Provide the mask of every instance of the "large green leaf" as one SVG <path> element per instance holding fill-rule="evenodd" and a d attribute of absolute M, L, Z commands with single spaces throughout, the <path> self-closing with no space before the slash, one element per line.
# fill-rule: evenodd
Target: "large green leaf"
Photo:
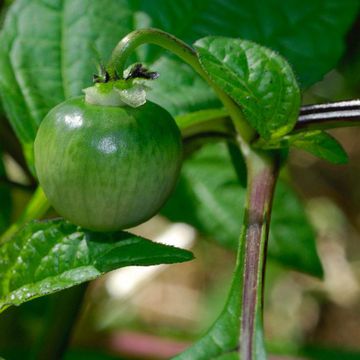
<path fill-rule="evenodd" d="M 99 233 L 87 231 L 62 220 L 54 220 L 46 222 L 31 222 L 6 243 L 0 247 L 0 312 L 12 305 L 19 305 L 24 302 L 42 296 L 47 295 L 96 278 L 106 272 L 122 267 L 132 265 L 152 265 L 164 263 L 171 263 L 187 261 L 193 258 L 192 254 L 185 250 L 152 242 L 125 232 L 109 233 Z"/>
<path fill-rule="evenodd" d="M 300 92 L 294 75 L 286 60 L 273 51 L 250 41 L 230 38 L 210 36 L 197 41 L 194 45 L 203 68 L 212 80 L 224 91 L 235 100 L 240 107 L 247 121 L 265 138 L 278 138 L 291 131 L 297 120 L 300 104 Z"/>
<path fill-rule="evenodd" d="M 236 37 L 251 40 L 275 50 L 287 58 L 294 69 L 302 85 L 306 87 L 321 79 L 323 75 L 335 66 L 344 49 L 344 37 L 356 16 L 359 8 L 359 0 L 318 0 L 310 1 L 296 0 L 288 1 L 270 0 L 259 2 L 252 0 L 214 0 L 210 1 L 196 0 L 191 1 L 183 0 L 174 1 L 164 0 L 139 0 L 142 17 L 146 19 L 140 25 L 156 27 L 172 33 L 190 44 L 198 39 L 210 35 Z M 148 59 L 152 59 L 159 55 L 156 49 L 147 53 Z"/>
<path fill-rule="evenodd" d="M 343 50 L 344 35 L 354 18 L 359 5 L 357 0 L 316 0 L 309 2 L 298 0 L 290 2 L 274 0 L 258 3 L 251 0 L 226 0 L 202 1 L 142 0 L 138 1 L 116 0 L 89 1 L 85 0 L 17 0 L 9 10 L 0 38 L 0 95 L 4 101 L 5 109 L 16 132 L 23 144 L 31 162 L 32 146 L 38 124 L 49 110 L 67 97 L 81 94 L 81 89 L 91 84 L 92 74 L 95 70 L 94 61 L 97 57 L 95 49 L 106 60 L 115 44 L 132 29 L 152 26 L 171 32 L 190 43 L 210 34 L 244 38 L 255 41 L 278 51 L 289 60 L 303 85 L 308 85 L 318 80 L 336 64 Z M 161 71 L 161 77 L 154 83 L 154 96 L 161 93 L 160 103 L 171 110 L 174 115 L 185 111 L 203 108 L 215 103 L 212 93 L 201 80 L 190 80 L 189 70 L 161 60 L 158 56 L 168 56 L 155 47 L 143 47 L 132 60 L 144 60 L 149 63 L 156 62 L 155 67 Z M 180 78 L 180 86 L 170 84 Z"/>
<path fill-rule="evenodd" d="M 223 142 L 218 144 L 209 144 L 184 163 L 180 180 L 174 193 L 163 210 L 163 214 L 173 220 L 186 222 L 194 226 L 207 236 L 225 246 L 236 249 L 244 210 L 243 206 L 246 190 L 239 184 L 236 173 L 231 163 L 227 148 Z M 315 234 L 306 217 L 302 204 L 290 186 L 283 181 L 279 181 L 275 194 L 270 231 L 269 250 L 269 256 L 290 268 L 317 276 L 322 276 L 322 268 L 317 254 L 315 242 Z"/>

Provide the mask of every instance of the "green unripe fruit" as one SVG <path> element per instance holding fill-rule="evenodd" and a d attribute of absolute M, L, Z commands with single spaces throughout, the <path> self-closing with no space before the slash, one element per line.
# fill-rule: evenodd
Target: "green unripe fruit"
<path fill-rule="evenodd" d="M 157 213 L 169 196 L 177 180 L 182 159 L 182 145 L 180 132 L 174 120 L 168 112 L 156 104 L 149 102 L 137 108 L 93 105 L 86 103 L 83 97 L 68 100 L 53 108 L 42 121 L 35 140 L 35 165 L 39 182 L 51 204 L 59 214 L 75 224 L 97 231 L 112 231 L 132 227 L 145 221 Z"/>

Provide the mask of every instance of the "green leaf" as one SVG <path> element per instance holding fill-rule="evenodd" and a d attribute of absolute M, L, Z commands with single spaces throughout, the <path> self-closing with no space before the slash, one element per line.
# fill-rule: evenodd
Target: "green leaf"
<path fill-rule="evenodd" d="M 197 41 L 194 45 L 203 68 L 212 80 L 224 91 L 234 99 L 241 108 L 246 120 L 266 139 L 279 137 L 291 131 L 297 120 L 300 103 L 300 92 L 294 75 L 286 60 L 271 50 L 246 40 L 210 36 Z"/>
<path fill-rule="evenodd" d="M 348 162 L 348 158 L 347 154 L 340 143 L 334 138 L 326 132 L 318 131 L 314 131 L 309 133 L 297 134 L 290 136 L 289 140 L 290 144 L 297 148 L 304 150 L 318 157 L 328 161 L 335 164 L 344 164 Z"/>
<path fill-rule="evenodd" d="M 139 7 L 142 13 L 143 22 L 138 22 L 138 27 L 156 27 L 169 32 L 189 43 L 194 43 L 197 39 L 210 35 L 216 35 L 248 39 L 275 50 L 288 59 L 303 86 L 306 87 L 321 79 L 323 75 L 334 67 L 343 53 L 346 33 L 357 15 L 359 7 L 359 0 L 315 0 L 310 2 L 299 0 L 286 1 L 270 0 L 259 2 L 251 0 L 214 0 L 210 1 L 196 0 L 191 1 L 185 0 L 170 1 L 166 0 L 141 0 Z M 159 49 L 152 47 L 145 53 L 147 61 L 151 61 L 159 55 Z"/>
<path fill-rule="evenodd" d="M 289 184 L 280 180 L 277 186 L 273 203 L 273 210 L 271 218 L 269 250 L 270 257 L 274 259 L 286 267 L 301 271 L 320 278 L 323 276 L 323 269 L 317 252 L 316 243 L 316 234 L 307 217 L 303 205 L 294 191 Z"/>
<path fill-rule="evenodd" d="M 121 38 L 134 29 L 152 26 L 168 31 L 190 43 L 209 34 L 213 34 L 250 39 L 278 51 L 289 60 L 303 85 L 307 86 L 318 80 L 337 63 L 343 51 L 344 36 L 355 17 L 359 6 L 358 0 L 348 0 L 344 2 L 336 0 L 315 0 L 310 3 L 299 0 L 290 2 L 271 0 L 258 4 L 252 0 L 245 0 L 240 3 L 236 0 L 193 1 L 179 0 L 175 3 L 168 0 L 143 0 L 131 3 L 124 0 L 78 1 L 58 0 L 16 0 L 9 10 L 0 37 L 0 95 L 11 123 L 27 152 L 28 161 L 31 162 L 32 145 L 38 125 L 44 116 L 52 107 L 70 96 L 80 95 L 81 89 L 91 85 L 91 78 L 96 69 L 95 64 L 98 52 L 105 62 L 109 57 L 112 49 Z M 132 61 L 144 61 L 162 76 L 152 84 L 154 89 L 152 97 L 175 115 L 219 104 L 210 88 L 189 68 L 172 59 L 162 50 L 154 46 L 143 46 L 134 57 Z"/>
<path fill-rule="evenodd" d="M 162 213 L 174 221 L 181 221 L 191 224 L 205 235 L 226 247 L 236 249 L 238 236 L 241 228 L 241 218 L 244 211 L 243 206 L 246 190 L 240 186 L 235 170 L 232 165 L 226 144 L 221 143 L 217 144 L 210 144 L 204 147 L 185 162 L 178 185 L 173 195 L 163 209 Z M 290 268 L 316 276 L 322 276 L 322 267 L 316 249 L 314 232 L 305 214 L 303 206 L 290 186 L 280 180 L 275 193 L 269 244 L 269 257 Z"/>
<path fill-rule="evenodd" d="M 12 305 L 18 305 L 35 298 L 53 293 L 96 278 L 107 272 L 121 267 L 133 265 L 152 265 L 166 263 L 184 262 L 192 259 L 193 255 L 188 251 L 156 243 L 125 232 L 109 233 L 100 233 L 87 231 L 62 220 L 54 220 L 46 222 L 31 222 L 21 230 L 10 240 L 0 247 L 0 312 Z"/>
<path fill-rule="evenodd" d="M 292 146 L 307 151 L 315 156 L 335 164 L 344 164 L 348 162 L 348 158 L 347 154 L 340 143 L 333 137 L 324 131 L 316 130 L 314 131 L 302 132 L 288 135 L 284 137 L 279 141 L 269 142 L 259 141 L 256 146 L 266 149 L 284 148 Z"/>

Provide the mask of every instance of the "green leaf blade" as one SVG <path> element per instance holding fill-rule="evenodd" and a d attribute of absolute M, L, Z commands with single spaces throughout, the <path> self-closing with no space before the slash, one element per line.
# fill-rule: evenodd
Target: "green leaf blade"
<path fill-rule="evenodd" d="M 259 148 L 268 149 L 276 149 L 294 147 L 308 152 L 317 157 L 335 164 L 346 164 L 348 161 L 348 155 L 340 143 L 333 137 L 325 131 L 317 130 L 300 132 L 287 135 L 280 139 L 276 139 L 273 141 L 265 141 L 261 138 L 253 145 Z"/>
<path fill-rule="evenodd" d="M 194 45 L 197 51 L 200 63 L 209 76 L 217 85 L 237 102 L 250 125 L 258 131 L 262 137 L 267 139 L 280 137 L 291 131 L 296 122 L 300 105 L 300 91 L 293 73 L 290 67 L 284 59 L 274 52 L 250 41 L 237 39 L 218 37 L 207 37 L 197 41 Z"/>
<path fill-rule="evenodd" d="M 334 164 L 346 164 L 349 160 L 346 152 L 340 143 L 333 137 L 329 134 L 323 131 L 314 131 L 310 132 L 297 134 L 290 136 L 288 140 L 290 144 L 299 149 L 304 150 L 310 153 L 315 156 L 330 162 Z"/>
<path fill-rule="evenodd" d="M 275 50 L 288 59 L 290 63 L 294 68 L 302 87 L 307 87 L 320 79 L 335 66 L 344 50 L 345 38 L 347 31 L 356 17 L 359 9 L 359 0 L 347 0 L 343 2 L 336 0 L 318 0 L 310 2 L 306 2 L 299 0 L 287 1 L 269 0 L 259 3 L 249 0 L 214 0 L 206 2 L 202 0 L 179 0 L 175 3 L 164 0 L 148 0 L 142 2 L 141 11 L 146 15 L 147 23 L 141 23 L 140 27 L 156 27 L 169 32 L 189 43 L 193 43 L 198 39 L 213 34 L 230 37 L 237 37 L 250 40 Z M 158 48 L 149 48 L 145 59 L 150 62 L 159 55 Z"/>
<path fill-rule="evenodd" d="M 317 251 L 316 242 L 316 234 L 307 217 L 302 203 L 297 195 L 288 183 L 282 181 L 279 182 L 275 192 L 270 230 L 269 255 L 270 257 L 286 267 L 301 271 L 319 278 L 323 278 L 323 268 Z"/>
<path fill-rule="evenodd" d="M 0 248 L 0 312 L 12 305 L 19 305 L 24 302 L 42 296 L 97 278 L 104 273 L 124 266 L 137 265 L 142 266 L 160 264 L 167 264 L 191 260 L 193 256 L 189 251 L 152 242 L 125 232 L 111 233 L 97 233 L 84 230 L 61 220 L 54 220 L 47 222 L 32 222 L 26 226 Z"/>

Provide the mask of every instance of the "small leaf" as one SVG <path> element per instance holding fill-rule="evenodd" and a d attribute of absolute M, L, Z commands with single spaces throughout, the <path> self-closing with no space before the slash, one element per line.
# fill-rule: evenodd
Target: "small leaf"
<path fill-rule="evenodd" d="M 133 265 L 152 265 L 166 263 L 166 264 L 191 260 L 193 256 L 189 251 L 156 243 L 150 241 L 125 232 L 109 233 L 98 233 L 85 230 L 62 220 L 54 220 L 46 222 L 31 222 L 6 243 L 0 247 L 0 312 L 12 305 L 18 305 L 35 298 L 53 293 L 96 278 L 104 273 L 121 267 Z"/>
<path fill-rule="evenodd" d="M 200 62 L 204 70 L 217 85 L 237 102 L 240 106 L 246 119 L 260 134 L 264 139 L 278 138 L 291 131 L 296 122 L 300 105 L 300 91 L 293 73 L 288 63 L 278 54 L 262 46 L 246 40 L 211 36 L 199 40 L 193 45 L 197 51 Z"/>
<path fill-rule="evenodd" d="M 335 164 L 344 164 L 348 162 L 348 158 L 347 154 L 340 143 L 334 138 L 326 132 L 318 131 L 313 132 L 293 135 L 291 135 L 289 140 L 290 144 L 297 148 L 307 151 L 316 156 L 323 159 Z"/>
<path fill-rule="evenodd" d="M 347 154 L 340 143 L 333 137 L 324 131 L 316 130 L 314 131 L 304 132 L 287 135 L 279 141 L 268 142 L 260 140 L 255 146 L 267 149 L 273 149 L 293 146 L 299 149 L 305 150 L 315 156 L 335 164 L 344 164 L 348 162 L 348 158 Z"/>

